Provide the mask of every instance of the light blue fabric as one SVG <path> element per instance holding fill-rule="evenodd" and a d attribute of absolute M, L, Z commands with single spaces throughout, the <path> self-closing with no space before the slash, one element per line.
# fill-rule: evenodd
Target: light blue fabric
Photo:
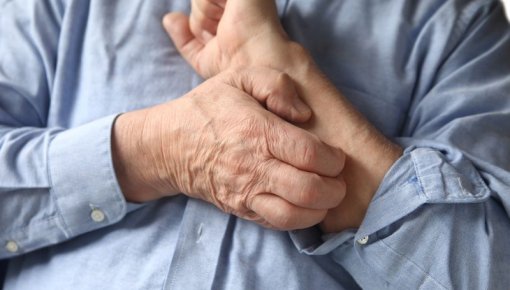
<path fill-rule="evenodd" d="M 0 0 L 0 245 L 0 258 L 11 258 L 5 289 L 357 289 L 506 289 L 510 283 L 510 172 L 510 31 L 499 2 L 488 0 L 349 0 L 277 1 L 282 23 L 292 38 L 306 46 L 327 76 L 383 133 L 406 148 L 404 156 L 391 168 L 375 196 L 360 228 L 324 236 L 315 228 L 288 233 L 269 230 L 226 214 L 203 202 L 179 196 L 140 206 L 126 204 L 115 178 L 110 153 L 111 124 L 119 113 L 160 103 L 180 97 L 201 82 L 177 52 L 159 24 L 167 11 L 189 11 L 189 0 L 93 0 Z M 93 210 L 104 212 L 105 218 L 94 222 Z M 7 252 L 9 241 L 18 246 L 18 253 Z"/>

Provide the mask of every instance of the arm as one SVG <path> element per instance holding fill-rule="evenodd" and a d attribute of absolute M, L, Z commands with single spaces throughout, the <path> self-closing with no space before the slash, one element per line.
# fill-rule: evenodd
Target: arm
<path fill-rule="evenodd" d="M 325 237 L 326 242 L 308 232 L 293 233 L 293 239 L 302 251 L 309 254 L 329 254 L 341 265 L 348 270 L 363 288 L 380 288 L 382 284 L 392 288 L 429 288 L 433 289 L 450 288 L 496 289 L 506 287 L 509 282 L 504 270 L 508 267 L 510 228 L 508 220 L 510 200 L 508 196 L 510 182 L 509 171 L 508 137 L 509 107 L 508 98 L 510 69 L 509 64 L 510 38 L 508 26 L 499 4 L 488 1 L 474 1 L 463 3 L 453 1 L 444 4 L 427 20 L 412 46 L 414 67 L 418 67 L 415 93 L 409 108 L 407 121 L 397 142 L 406 149 L 403 155 L 387 173 L 370 205 L 359 229 Z"/>
<path fill-rule="evenodd" d="M 232 72 L 233 77 L 219 77 L 181 100 L 144 110 L 106 117 L 75 127 L 70 128 L 49 112 L 66 104 L 58 103 L 51 95 L 53 79 L 57 65 L 61 7 L 54 3 L 30 2 L 29 7 L 17 0 L 2 3 L 0 34 L 0 258 L 7 258 L 66 241 L 76 236 L 108 226 L 122 219 L 128 210 L 126 201 L 147 201 L 184 191 L 190 195 L 210 201 L 229 212 L 244 210 L 245 218 L 255 219 L 268 226 L 287 228 L 303 227 L 319 222 L 330 207 L 339 203 L 344 194 L 324 195 L 312 192 L 314 188 L 343 187 L 342 179 L 336 177 L 340 172 L 343 162 L 343 154 L 323 144 L 313 136 L 284 122 L 266 110 L 238 87 L 255 95 L 261 103 L 293 121 L 306 120 L 310 114 L 306 106 L 300 105 L 291 83 L 284 74 L 264 70 L 257 73 Z M 263 174 L 273 182 L 269 185 L 255 184 L 251 187 L 242 180 L 236 180 L 238 185 L 246 186 L 245 195 L 232 195 L 222 182 L 239 173 L 235 170 L 243 170 L 247 174 Z M 234 111 L 243 111 L 232 127 L 218 126 L 218 130 L 208 130 L 201 140 L 192 129 L 190 116 L 196 116 L 194 125 L 211 125 L 218 115 L 210 116 L 209 109 L 222 112 L 224 117 Z M 197 147 L 210 137 L 215 145 L 230 149 L 237 155 L 212 156 L 204 147 Z M 218 99 L 224 92 L 218 91 L 220 85 L 230 92 L 228 101 L 219 109 L 198 94 Z M 245 156 L 256 156 L 249 151 L 258 145 L 266 149 L 264 158 L 256 164 L 247 164 Z M 154 142 L 150 140 L 156 134 L 140 135 L 160 129 L 162 124 L 174 117 L 178 120 L 164 127 L 167 134 Z M 272 135 L 277 133 L 294 134 L 309 141 L 302 144 L 296 144 Z M 281 183 L 297 184 L 303 193 L 301 197 L 286 197 L 288 188 Z M 201 163 L 202 159 L 190 160 L 195 152 L 187 152 L 188 159 L 183 161 L 184 149 L 201 150 L 208 162 Z M 253 135 L 250 143 L 239 139 L 243 132 L 247 135 L 255 126 L 263 136 Z M 170 149 L 178 155 L 170 160 L 161 155 L 161 144 Z M 220 176 L 218 167 L 212 161 L 225 161 L 226 156 L 231 159 L 222 166 L 231 170 Z M 175 150 L 175 139 L 184 129 L 191 130 L 180 139 L 183 151 Z M 287 174 L 301 179 L 295 182 L 281 175 L 288 170 L 295 170 L 304 174 Z M 178 173 L 168 172 L 167 165 L 172 162 L 180 166 L 195 166 L 174 168 Z M 267 200 L 275 200 L 281 204 L 281 211 L 275 210 Z M 200 173 L 207 167 L 214 181 Z M 221 129 L 229 130 L 237 139 L 227 137 Z M 283 99 L 296 105 L 290 108 L 281 104 Z M 209 191 L 199 179 L 209 186 L 216 186 L 217 191 Z M 293 161 L 294 156 L 309 156 L 306 160 Z M 150 119 L 145 115 L 148 111 L 155 112 Z M 211 133 L 215 133 L 224 138 L 214 139 Z M 270 76 L 272 81 L 256 81 Z M 249 166 L 260 165 L 256 170 L 250 170 Z M 138 146 L 145 140 L 148 148 Z M 273 173 L 273 167 L 278 167 L 280 173 Z M 279 153 L 285 164 L 275 157 Z M 301 207 L 302 201 L 313 200 Z M 297 219 L 304 214 L 310 219 Z M 142 156 L 142 152 L 158 154 Z M 317 151 L 328 158 L 318 157 Z M 210 192 L 220 193 L 211 197 Z M 252 147 L 243 147 L 247 142 Z"/>
<path fill-rule="evenodd" d="M 371 204 L 363 224 L 356 234 L 356 239 L 367 237 L 365 245 L 354 243 L 355 254 L 335 249 L 333 255 L 342 265 L 355 264 L 355 273 L 361 273 L 361 268 L 370 265 L 370 269 L 391 284 L 407 288 L 442 288 L 499 289 L 509 284 L 508 276 L 500 271 L 507 268 L 510 252 L 506 243 L 510 237 L 509 208 L 509 127 L 504 125 L 509 123 L 509 64 L 510 32 L 500 4 L 496 1 L 467 1 L 459 6 L 448 2 L 433 18 L 449 21 L 430 21 L 412 48 L 418 51 L 417 62 L 427 60 L 418 73 L 420 77 L 408 113 L 408 119 L 398 141 L 406 150 L 404 155 L 388 174 Z M 329 240 L 339 246 L 340 239 L 335 237 Z M 365 282 L 369 279 L 358 278 Z"/>
<path fill-rule="evenodd" d="M 371 199 L 388 169 L 401 154 L 401 148 L 387 139 L 379 132 L 359 113 L 352 106 L 321 73 L 305 50 L 299 45 L 289 40 L 280 26 L 273 0 L 259 1 L 194 1 L 191 18 L 176 13 L 170 14 L 165 18 L 164 25 L 184 57 L 204 78 L 213 75 L 226 68 L 250 65 L 266 65 L 288 73 L 297 84 L 299 94 L 312 109 L 314 118 L 302 126 L 315 134 L 325 142 L 344 151 L 347 157 L 344 175 L 349 193 L 343 203 L 336 209 L 330 212 L 321 225 L 324 231 L 331 232 L 359 226 Z M 203 35 L 202 30 L 218 33 L 212 38 L 194 37 Z M 222 15 L 209 7 L 220 7 L 226 6 Z M 212 18 L 204 17 L 210 14 Z"/>
<path fill-rule="evenodd" d="M 0 197 L 0 258 L 6 258 L 66 240 L 82 233 L 98 229 L 120 220 L 126 212 L 126 204 L 116 182 L 110 155 L 110 134 L 114 116 L 109 116 L 69 130 L 60 124 L 49 125 L 48 117 L 51 99 L 51 92 L 57 59 L 57 48 L 60 25 L 63 16 L 56 1 L 49 1 L 44 5 L 40 2 L 3 1 L 0 11 Z M 92 191 L 91 184 L 95 185 Z"/>

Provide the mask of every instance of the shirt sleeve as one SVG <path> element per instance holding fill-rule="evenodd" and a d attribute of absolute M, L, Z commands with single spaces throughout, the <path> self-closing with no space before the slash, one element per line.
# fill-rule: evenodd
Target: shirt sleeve
<path fill-rule="evenodd" d="M 107 226 L 122 219 L 128 207 L 120 190 L 115 174 L 111 157 L 111 131 L 116 115 L 108 116 L 78 127 L 69 129 L 58 125 L 49 125 L 47 121 L 57 57 L 59 29 L 63 14 L 62 4 L 58 1 L 0 1 L 0 259 L 12 257 L 67 240 L 78 235 Z"/>
<path fill-rule="evenodd" d="M 506 272 L 510 258 L 510 218 L 510 30 L 501 5 L 496 1 L 452 1 L 461 12 L 454 26 L 448 27 L 435 17 L 436 24 L 429 25 L 430 35 L 443 35 L 449 30 L 448 41 L 440 50 L 435 49 L 440 41 L 431 36 L 423 47 L 439 59 L 435 65 L 424 64 L 421 68 L 422 81 L 418 84 L 409 109 L 408 119 L 400 137 L 396 141 L 405 148 L 404 154 L 388 172 L 373 199 L 360 228 L 320 237 L 316 228 L 292 232 L 291 237 L 300 252 L 312 255 L 329 254 L 339 264 L 350 272 L 362 288 L 373 289 L 503 289 L 510 285 L 510 278 Z M 423 61 L 428 61 L 426 52 Z"/>

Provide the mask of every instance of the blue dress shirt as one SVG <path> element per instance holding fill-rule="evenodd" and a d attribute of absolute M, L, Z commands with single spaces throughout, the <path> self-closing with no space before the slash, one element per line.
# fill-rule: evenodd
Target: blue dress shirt
<path fill-rule="evenodd" d="M 324 236 L 315 228 L 288 233 L 270 230 L 226 214 L 204 202 L 177 196 L 138 206 L 126 203 L 118 185 L 111 160 L 111 128 L 117 114 L 157 104 L 182 96 L 202 81 L 182 59 L 159 24 L 167 11 L 189 11 L 189 0 L 0 0 L 0 258 L 10 260 L 4 289 L 419 289 L 509 289 L 510 279 L 510 31 L 500 3 L 493 0 L 317 0 L 309 1 L 287 0 L 277 1 L 282 23 L 293 39 L 305 45 L 327 76 L 378 129 L 405 148 L 405 154 L 392 166 L 372 201 L 360 228 Z"/>

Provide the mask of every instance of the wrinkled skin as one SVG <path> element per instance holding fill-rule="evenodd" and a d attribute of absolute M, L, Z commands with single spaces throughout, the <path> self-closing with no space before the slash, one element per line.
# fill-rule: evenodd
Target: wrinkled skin
<path fill-rule="evenodd" d="M 126 197 L 132 201 L 148 201 L 182 192 L 191 197 L 208 201 L 224 211 L 269 227 L 279 229 L 293 229 L 309 227 L 320 222 L 330 208 L 337 206 L 344 197 L 345 183 L 338 176 L 343 168 L 344 158 L 343 152 L 327 145 L 312 134 L 289 123 L 264 108 L 277 112 L 291 121 L 307 120 L 310 115 L 309 109 L 300 101 L 288 76 L 280 72 L 264 67 L 224 72 L 208 80 L 182 98 L 154 107 L 121 115 L 117 120 L 114 132 L 115 165 Z"/>

